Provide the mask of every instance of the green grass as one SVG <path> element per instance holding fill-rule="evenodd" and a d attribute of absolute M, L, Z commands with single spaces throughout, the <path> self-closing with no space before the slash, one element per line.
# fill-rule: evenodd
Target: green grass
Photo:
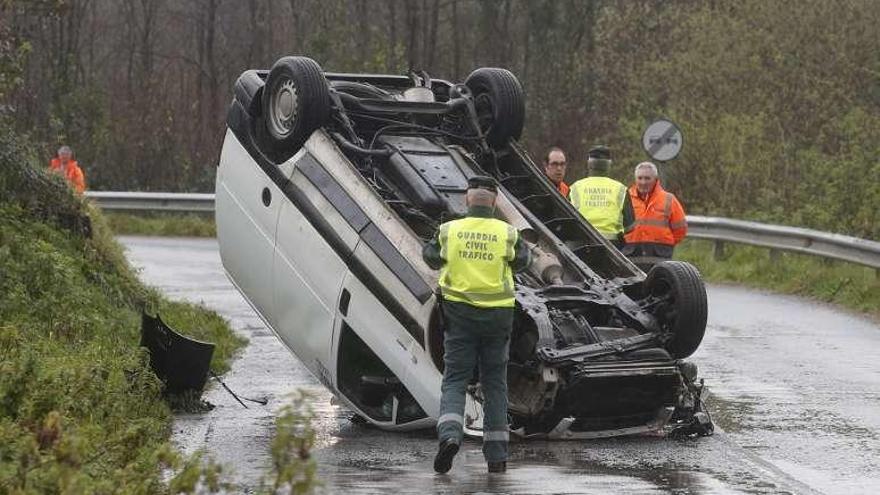
<path fill-rule="evenodd" d="M 104 216 L 107 220 L 111 230 L 118 235 L 174 236 L 189 237 L 216 237 L 216 230 L 213 215 L 169 213 L 144 213 L 135 215 L 131 214 L 106 212 Z"/>
<path fill-rule="evenodd" d="M 676 248 L 675 257 L 692 263 L 697 266 L 707 281 L 733 283 L 766 289 L 777 292 L 804 296 L 869 314 L 875 317 L 880 316 L 880 278 L 874 269 L 850 263 L 825 260 L 811 256 L 794 253 L 780 253 L 771 258 L 769 249 L 725 243 L 725 257 L 720 261 L 713 258 L 713 241 L 687 240 Z"/>

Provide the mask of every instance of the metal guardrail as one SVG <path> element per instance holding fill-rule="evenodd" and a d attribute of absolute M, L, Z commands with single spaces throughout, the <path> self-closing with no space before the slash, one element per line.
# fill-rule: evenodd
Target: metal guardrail
<path fill-rule="evenodd" d="M 214 212 L 214 194 L 178 193 L 144 192 L 122 192 L 86 191 L 86 196 L 92 199 L 101 209 L 109 210 L 160 211 L 191 212 Z"/>
<path fill-rule="evenodd" d="M 759 246 L 778 250 L 795 252 L 833 259 L 846 261 L 880 269 L 880 242 L 872 241 L 844 235 L 823 232 L 809 229 L 774 225 L 724 218 L 689 215 L 687 219 L 688 223 L 688 237 L 712 240 L 716 241 L 716 255 L 723 254 L 723 242 L 729 242 Z"/>
<path fill-rule="evenodd" d="M 813 230 L 723 218 L 689 215 L 687 219 L 689 228 L 688 237 L 715 241 L 715 255 L 722 255 L 725 242 L 759 246 L 775 250 L 795 252 L 860 264 L 880 270 L 880 242 Z M 126 192 L 107 192 L 89 191 L 85 193 L 104 210 L 128 210 L 210 212 L 214 211 L 214 194 Z"/>

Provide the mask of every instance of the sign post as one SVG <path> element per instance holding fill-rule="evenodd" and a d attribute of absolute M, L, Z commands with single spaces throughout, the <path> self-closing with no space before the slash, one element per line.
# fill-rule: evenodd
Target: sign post
<path fill-rule="evenodd" d="M 642 142 L 645 152 L 654 160 L 660 162 L 665 162 L 676 158 L 682 149 L 683 143 L 683 136 L 681 131 L 676 124 L 666 119 L 659 119 L 650 124 L 645 130 L 642 137 Z"/>
<path fill-rule="evenodd" d="M 657 162 L 658 168 L 660 172 L 661 180 L 665 180 L 664 173 L 665 163 L 676 158 L 679 154 L 683 146 L 683 136 L 681 131 L 676 124 L 667 119 L 658 119 L 650 124 L 645 130 L 642 137 L 642 142 L 643 148 L 649 157 Z"/>

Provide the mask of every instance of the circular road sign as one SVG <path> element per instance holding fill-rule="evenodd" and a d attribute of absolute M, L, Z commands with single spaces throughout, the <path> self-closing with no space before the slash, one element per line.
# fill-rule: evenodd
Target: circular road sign
<path fill-rule="evenodd" d="M 642 140 L 643 147 L 647 154 L 653 159 L 657 161 L 663 162 L 671 160 L 677 157 L 681 150 L 683 143 L 683 137 L 680 129 L 672 122 L 666 119 L 660 119 L 650 124 L 643 133 Z"/>

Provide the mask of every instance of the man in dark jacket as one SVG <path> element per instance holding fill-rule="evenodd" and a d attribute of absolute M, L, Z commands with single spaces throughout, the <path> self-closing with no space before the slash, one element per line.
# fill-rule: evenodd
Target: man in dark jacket
<path fill-rule="evenodd" d="M 563 150 L 558 147 L 554 146 L 549 148 L 543 162 L 544 172 L 563 197 L 569 198 L 569 186 L 564 180 L 566 173 L 567 165 L 566 156 Z"/>

